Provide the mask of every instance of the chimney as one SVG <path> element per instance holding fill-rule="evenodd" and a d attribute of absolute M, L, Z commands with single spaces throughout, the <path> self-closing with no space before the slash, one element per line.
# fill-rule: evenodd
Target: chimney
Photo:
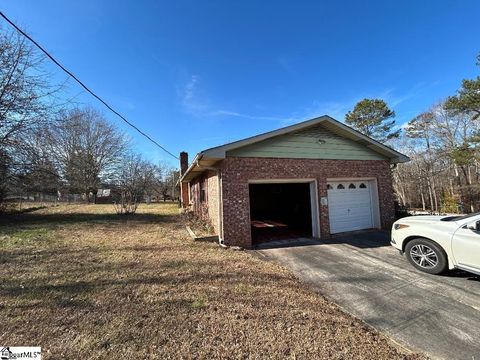
<path fill-rule="evenodd" d="M 181 196 L 181 205 L 184 209 L 188 207 L 189 203 L 189 198 L 188 183 L 182 183 L 180 184 Z M 183 176 L 186 172 L 188 168 L 188 153 L 186 152 L 181 152 L 180 155 L 180 166 L 181 176 Z"/>
<path fill-rule="evenodd" d="M 184 175 L 188 168 L 188 153 L 186 152 L 181 152 L 180 155 L 180 163 L 181 175 Z"/>

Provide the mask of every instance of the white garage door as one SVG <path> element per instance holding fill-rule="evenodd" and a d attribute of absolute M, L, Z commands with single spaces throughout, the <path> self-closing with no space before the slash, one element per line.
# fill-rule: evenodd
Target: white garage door
<path fill-rule="evenodd" d="M 331 234 L 337 233 L 372 228 L 374 227 L 372 206 L 371 183 L 367 181 L 332 181 L 327 184 L 330 231 Z"/>

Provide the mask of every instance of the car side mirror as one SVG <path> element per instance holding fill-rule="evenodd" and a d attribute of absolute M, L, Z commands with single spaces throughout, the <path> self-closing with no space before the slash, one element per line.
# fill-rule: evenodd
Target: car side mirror
<path fill-rule="evenodd" d="M 480 221 L 475 221 L 467 224 L 467 228 L 473 231 L 480 231 Z"/>

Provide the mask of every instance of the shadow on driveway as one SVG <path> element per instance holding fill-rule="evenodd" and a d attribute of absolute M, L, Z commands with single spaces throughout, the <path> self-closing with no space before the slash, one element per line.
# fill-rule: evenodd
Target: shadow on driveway
<path fill-rule="evenodd" d="M 255 249 L 266 249 L 283 248 L 320 245 L 344 244 L 361 249 L 385 247 L 390 246 L 390 238 L 388 232 L 376 231 L 358 231 L 360 232 L 345 233 L 336 235 L 329 239 L 303 238 L 299 238 L 282 240 L 266 242 L 255 246 Z"/>

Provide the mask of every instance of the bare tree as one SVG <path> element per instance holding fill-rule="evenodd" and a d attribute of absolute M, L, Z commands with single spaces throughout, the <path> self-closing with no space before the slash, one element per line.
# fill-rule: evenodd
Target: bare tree
<path fill-rule="evenodd" d="M 37 53 L 19 34 L 0 29 L 0 69 L 0 144 L 1 166 L 0 175 L 1 179 L 0 186 L 0 203 L 7 190 L 18 171 L 23 172 L 26 166 L 22 161 L 21 155 L 25 149 L 25 139 L 27 132 L 32 130 L 47 120 L 52 108 L 52 96 L 58 89 L 51 86 L 48 75 L 43 68 L 44 58 Z"/>
<path fill-rule="evenodd" d="M 176 169 L 171 166 L 168 162 L 163 161 L 158 163 L 157 168 L 158 179 L 156 191 L 159 196 L 165 201 L 169 199 L 175 199 L 177 195 L 176 183 L 179 177 Z"/>
<path fill-rule="evenodd" d="M 87 201 L 91 201 L 92 196 L 94 198 L 101 181 L 108 182 L 112 179 L 115 171 L 127 147 L 127 142 L 124 135 L 117 130 L 113 125 L 107 122 L 101 113 L 90 108 L 74 109 L 63 114 L 56 123 L 48 127 L 47 136 L 48 145 L 55 162 L 61 170 L 61 174 L 72 191 L 83 193 Z"/>
<path fill-rule="evenodd" d="M 441 103 L 410 121 L 406 129 L 404 138 L 396 144 L 398 149 L 409 155 L 412 161 L 408 163 L 399 165 L 394 172 L 394 186 L 400 202 L 404 205 L 421 208 L 435 212 L 454 212 L 458 211 L 471 212 L 479 209 L 480 190 L 479 181 L 478 150 L 480 123 L 467 114 L 445 110 L 444 104 Z"/>
<path fill-rule="evenodd" d="M 123 157 L 117 173 L 117 183 L 120 193 L 120 197 L 116 203 L 115 201 L 115 208 L 118 214 L 131 214 L 135 213 L 138 206 L 147 190 L 156 180 L 156 169 L 152 164 L 142 159 L 140 155 L 131 153 L 129 153 Z"/>
<path fill-rule="evenodd" d="M 46 98 L 53 93 L 48 81 L 48 76 L 42 69 L 44 58 L 38 55 L 31 46 L 27 44 L 25 39 L 14 33 L 1 31 L 0 36 L 0 146 L 4 147 L 15 144 L 18 140 L 18 135 L 26 129 L 31 128 L 40 122 L 47 111 Z"/>

